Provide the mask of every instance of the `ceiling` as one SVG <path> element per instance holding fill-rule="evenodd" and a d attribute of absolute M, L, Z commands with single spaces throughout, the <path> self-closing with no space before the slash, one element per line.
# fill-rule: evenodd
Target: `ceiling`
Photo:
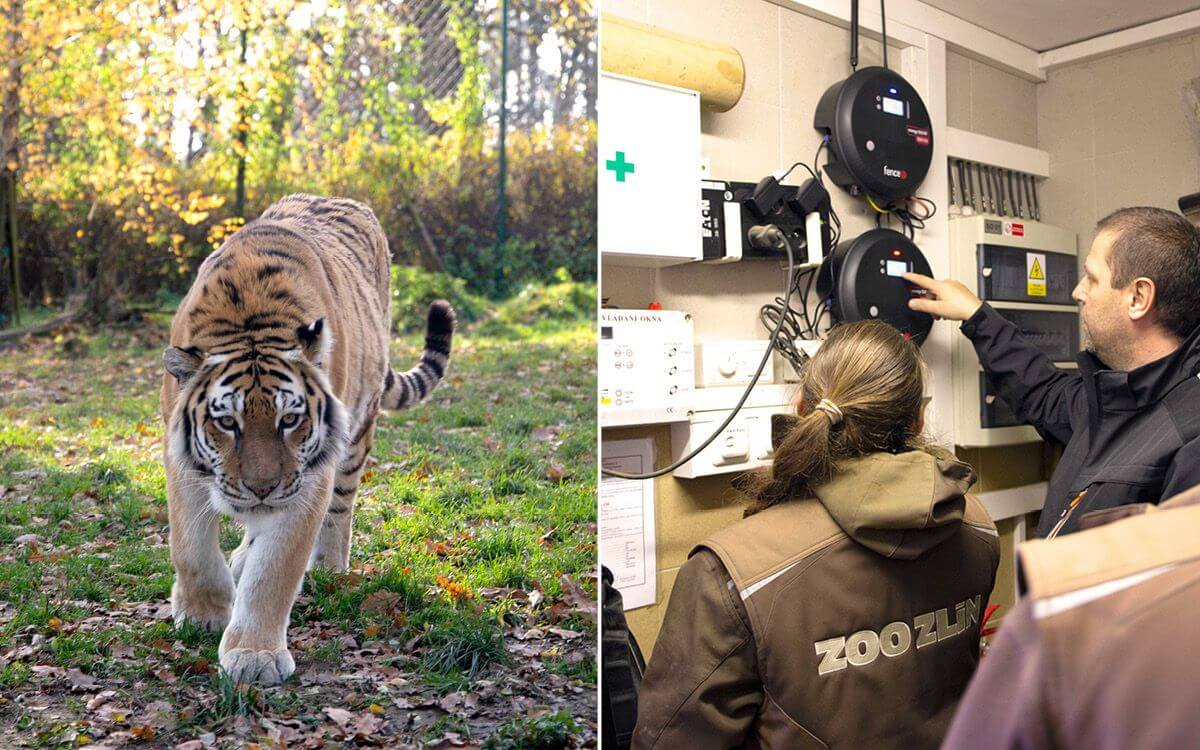
<path fill-rule="evenodd" d="M 1041 52 L 1200 8 L 1200 0 L 1052 0 L 922 0 L 927 4 L 1037 51 Z"/>

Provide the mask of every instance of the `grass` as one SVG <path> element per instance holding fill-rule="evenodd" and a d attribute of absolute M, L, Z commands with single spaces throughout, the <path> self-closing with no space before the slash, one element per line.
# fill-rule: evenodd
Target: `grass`
<path fill-rule="evenodd" d="M 398 653 L 389 659 L 418 690 L 434 697 L 522 671 L 540 658 L 509 654 L 510 630 L 544 622 L 585 632 L 577 644 L 594 654 L 593 622 L 558 605 L 565 575 L 590 587 L 595 558 L 594 287 L 566 282 L 521 293 L 457 335 L 451 373 L 426 404 L 380 418 L 372 461 L 357 499 L 351 573 L 315 572 L 307 579 L 288 632 L 313 635 L 292 649 L 299 671 L 344 667 L 343 662 L 374 643 Z M 321 706 L 296 686 L 253 692 L 231 686 L 214 669 L 219 636 L 171 625 L 165 608 L 173 577 L 168 550 L 158 391 L 168 316 L 156 314 L 134 326 L 70 331 L 4 351 L 0 361 L 0 641 L 37 649 L 22 657 L 0 660 L 0 746 L 16 737 L 53 745 L 70 734 L 44 716 L 13 710 L 13 702 L 49 687 L 29 678 L 35 665 L 81 671 L 136 705 L 165 699 L 183 713 L 177 729 L 160 729 L 158 739 L 173 742 L 223 728 L 235 716 L 320 713 Z M 594 685 L 595 669 L 553 659 L 536 669 Z M 408 367 L 420 356 L 420 335 L 407 335 L 393 342 L 393 364 Z M 462 716 L 464 733 L 479 739 L 501 722 L 494 716 L 483 722 Z M 227 552 L 240 541 L 237 528 L 228 523 L 220 538 Z M 146 679 L 163 668 L 176 678 Z M 73 716 L 65 699 L 55 715 Z M 106 729 L 92 724 L 89 739 Z"/>
<path fill-rule="evenodd" d="M 559 712 L 535 718 L 522 719 L 514 718 L 504 724 L 486 740 L 483 746 L 484 750 L 556 750 L 565 746 L 569 737 L 578 730 L 578 726 L 568 713 Z"/>

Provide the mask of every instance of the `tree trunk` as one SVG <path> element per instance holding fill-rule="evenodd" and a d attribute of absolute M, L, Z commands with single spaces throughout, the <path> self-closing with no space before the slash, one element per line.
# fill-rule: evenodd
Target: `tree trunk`
<path fill-rule="evenodd" d="M 246 114 L 246 103 L 247 94 L 244 79 L 239 81 L 238 92 L 238 102 L 239 112 L 237 140 L 239 145 L 236 182 L 236 193 L 235 204 L 236 216 L 246 218 L 246 207 L 245 182 L 248 122 Z M 240 75 L 244 78 L 247 53 L 247 30 L 242 28 L 240 34 Z"/>
<path fill-rule="evenodd" d="M 410 215 L 417 227 L 422 241 L 420 244 L 423 250 L 425 261 L 424 265 L 427 271 L 445 272 L 445 268 L 438 252 L 437 247 L 427 227 L 412 201 L 406 197 L 401 199 L 404 207 Z"/>
<path fill-rule="evenodd" d="M 110 322 L 124 319 L 128 314 L 126 296 L 120 285 L 120 276 L 117 259 L 108 256 L 108 243 L 103 241 L 105 234 L 104 218 L 96 219 L 97 199 L 88 214 L 84 238 L 88 245 L 87 258 L 92 267 L 90 273 L 86 274 L 85 298 L 82 313 L 88 320 L 95 322 Z"/>
<path fill-rule="evenodd" d="M 0 180 L 4 185 L 0 211 L 0 244 L 7 245 L 9 262 L 9 280 L 14 323 L 19 326 L 21 297 L 20 278 L 20 259 L 16 227 L 16 204 L 17 174 L 20 164 L 19 121 L 20 114 L 21 58 L 23 53 L 21 29 L 23 18 L 23 0 L 9 0 L 7 17 L 8 31 L 6 43 L 8 58 L 4 69 L 3 94 L 0 104 Z"/>

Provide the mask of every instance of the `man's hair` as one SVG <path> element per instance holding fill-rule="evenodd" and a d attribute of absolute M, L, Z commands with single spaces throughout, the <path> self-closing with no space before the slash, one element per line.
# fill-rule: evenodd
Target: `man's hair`
<path fill-rule="evenodd" d="M 1097 232 L 1108 232 L 1114 235 L 1108 260 L 1114 288 L 1123 288 L 1139 277 L 1147 277 L 1154 282 L 1156 293 L 1154 308 L 1158 322 L 1165 330 L 1181 338 L 1187 337 L 1200 323 L 1200 307 L 1195 300 L 1200 287 L 1200 231 L 1180 214 L 1155 207 L 1131 207 L 1118 210 L 1098 221 Z"/>

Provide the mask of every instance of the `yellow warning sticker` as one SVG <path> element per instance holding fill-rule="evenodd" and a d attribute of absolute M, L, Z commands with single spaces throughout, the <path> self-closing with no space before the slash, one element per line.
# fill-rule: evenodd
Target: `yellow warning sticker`
<path fill-rule="evenodd" d="M 1047 292 L 1045 269 L 1046 258 L 1044 253 L 1026 253 L 1027 281 L 1027 296 L 1036 297 L 1047 297 Z"/>

